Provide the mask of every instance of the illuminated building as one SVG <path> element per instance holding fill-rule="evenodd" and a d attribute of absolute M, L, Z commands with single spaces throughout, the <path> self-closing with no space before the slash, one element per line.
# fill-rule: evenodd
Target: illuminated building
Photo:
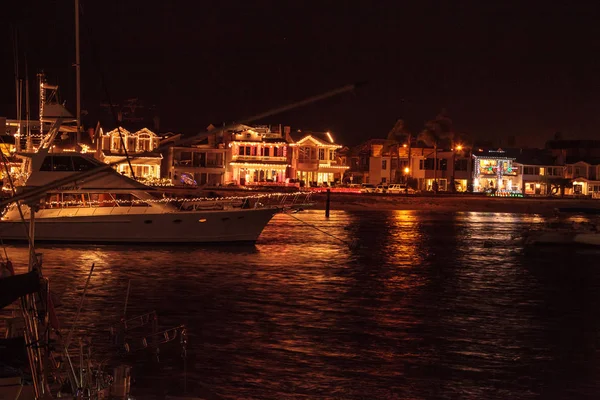
<path fill-rule="evenodd" d="M 419 147 L 411 149 L 410 172 L 412 178 L 417 180 L 416 189 L 424 191 L 432 191 L 434 187 L 434 182 L 437 181 L 438 191 L 452 191 L 452 181 L 454 184 L 455 191 L 460 192 L 468 191 L 471 171 L 471 164 L 469 156 L 470 152 L 467 148 L 459 151 L 438 149 L 436 156 L 434 148 L 424 147 Z"/>
<path fill-rule="evenodd" d="M 508 151 L 500 149 L 478 149 L 473 151 L 473 192 L 504 193 L 520 193 L 522 192 L 519 174 L 519 167 L 515 165 L 516 155 L 513 151 Z"/>
<path fill-rule="evenodd" d="M 112 163 L 124 159 L 126 150 L 128 155 L 131 156 L 131 166 L 136 179 L 147 180 L 156 180 L 161 178 L 161 167 L 162 155 L 155 150 L 159 145 L 160 138 L 153 132 L 146 128 L 140 129 L 139 131 L 132 133 L 121 127 L 105 133 L 100 127 L 96 141 L 96 152 L 95 157 L 101 161 L 107 163 Z M 124 160 L 113 167 L 119 172 L 127 176 L 131 176 L 131 172 L 128 161 Z"/>
<path fill-rule="evenodd" d="M 219 132 L 208 135 L 184 146 L 177 146 L 175 143 L 183 138 L 182 134 L 169 135 L 161 141 L 161 145 L 166 145 L 170 142 L 174 143 L 163 152 L 164 158 L 163 165 L 168 179 L 175 185 L 188 185 L 192 186 L 205 185 L 213 186 L 217 185 L 221 185 L 225 183 L 226 165 L 228 151 L 223 142 L 223 134 Z"/>
<path fill-rule="evenodd" d="M 580 157 L 576 158 L 567 157 L 566 163 L 564 169 L 564 178 L 571 179 L 572 186 L 565 189 L 565 193 L 569 195 L 580 196 L 590 195 L 593 198 L 600 198 L 600 159 L 593 160 L 588 157 L 584 162 Z"/>
<path fill-rule="evenodd" d="M 461 147 L 455 151 L 438 149 L 436 158 L 433 148 L 411 146 L 409 154 L 408 147 L 393 141 L 380 139 L 372 139 L 357 147 L 351 157 L 351 174 L 362 176 L 362 182 L 374 184 L 385 183 L 403 183 L 407 181 L 415 189 L 425 191 L 432 191 L 436 180 L 440 191 L 450 191 L 452 181 L 456 190 L 460 192 L 468 190 L 471 172 L 470 149 Z M 433 168 L 437 157 L 437 163 L 436 170 Z"/>
<path fill-rule="evenodd" d="M 253 126 L 241 125 L 233 132 L 228 132 L 226 140 L 231 156 L 229 164 L 231 182 L 243 185 L 276 183 L 281 184 L 285 183 L 288 177 L 287 172 L 289 167 L 288 156 L 288 143 L 285 138 L 281 126 Z M 289 127 L 286 127 L 286 132 L 289 132 Z"/>
<path fill-rule="evenodd" d="M 335 143 L 332 134 L 329 132 L 320 133 L 312 132 L 305 133 L 299 132 L 293 135 L 299 139 L 295 140 L 290 134 L 290 138 L 294 142 L 290 144 L 292 152 L 291 157 L 291 176 L 295 177 L 298 181 L 303 182 L 308 186 L 320 186 L 324 184 L 332 185 L 337 182 L 341 182 L 345 171 L 349 169 L 349 166 L 343 165 L 337 153 L 342 146 Z"/>

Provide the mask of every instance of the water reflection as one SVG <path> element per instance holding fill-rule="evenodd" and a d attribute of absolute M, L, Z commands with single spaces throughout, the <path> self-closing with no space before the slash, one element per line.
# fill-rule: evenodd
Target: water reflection
<path fill-rule="evenodd" d="M 538 216 L 486 213 L 437 214 L 412 211 L 347 212 L 333 211 L 327 219 L 320 210 L 290 215 L 277 215 L 255 246 L 167 247 L 87 246 L 42 248 L 46 271 L 63 302 L 58 313 L 69 327 L 92 262 L 96 267 L 89 298 L 84 302 L 80 332 L 92 334 L 100 343 L 106 328 L 122 315 L 128 281 L 132 281 L 128 311 L 133 315 L 156 309 L 163 327 L 186 323 L 190 332 L 188 394 L 232 398 L 321 398 L 325 399 L 394 398 L 492 398 L 585 397 L 600 390 L 594 376 L 600 366 L 596 353 L 600 298 L 600 271 L 584 256 L 553 251 L 532 257 L 525 254 L 518 239 L 529 226 L 545 222 Z M 138 367 L 135 396 L 140 398 L 181 385 L 182 371 L 177 347 L 164 349 L 163 364 Z M 9 247 L 9 254 L 17 261 L 26 262 L 25 248 Z"/>

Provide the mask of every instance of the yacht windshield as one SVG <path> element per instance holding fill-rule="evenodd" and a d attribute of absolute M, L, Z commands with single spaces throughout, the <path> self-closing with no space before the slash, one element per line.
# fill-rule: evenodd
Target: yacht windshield
<path fill-rule="evenodd" d="M 54 155 L 46 156 L 41 166 L 40 171 L 85 171 L 93 169 L 100 165 L 92 160 L 81 156 Z"/>

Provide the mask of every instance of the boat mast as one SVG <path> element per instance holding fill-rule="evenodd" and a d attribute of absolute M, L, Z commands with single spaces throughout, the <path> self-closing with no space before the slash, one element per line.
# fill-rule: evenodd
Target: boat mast
<path fill-rule="evenodd" d="M 77 125 L 76 144 L 79 145 L 81 141 L 81 123 L 80 119 L 81 111 L 81 101 L 80 78 L 80 52 L 79 17 L 79 0 L 75 0 L 75 34 L 76 58 L 75 62 L 76 74 L 76 113 Z"/>
<path fill-rule="evenodd" d="M 18 123 L 19 140 L 22 133 L 23 135 L 21 124 L 21 103 L 22 85 L 21 80 L 19 76 L 20 72 L 19 67 L 19 56 L 18 47 L 17 28 L 15 27 L 11 32 L 13 41 L 14 73 L 15 84 L 16 94 L 16 116 Z"/>

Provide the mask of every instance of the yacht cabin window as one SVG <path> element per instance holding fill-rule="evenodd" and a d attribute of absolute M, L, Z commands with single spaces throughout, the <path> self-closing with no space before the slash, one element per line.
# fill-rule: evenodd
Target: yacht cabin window
<path fill-rule="evenodd" d="M 61 155 L 59 156 L 56 155 L 52 156 L 46 156 L 41 166 L 40 171 L 85 171 L 90 170 L 99 166 L 90 160 L 83 157 L 77 156 L 67 156 Z"/>

